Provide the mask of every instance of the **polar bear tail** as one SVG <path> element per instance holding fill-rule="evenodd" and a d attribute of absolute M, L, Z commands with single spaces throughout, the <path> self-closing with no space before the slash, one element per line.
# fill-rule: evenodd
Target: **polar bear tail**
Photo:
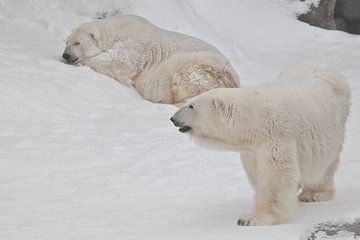
<path fill-rule="evenodd" d="M 349 85 L 344 76 L 332 69 L 330 69 L 329 73 L 328 71 L 328 76 L 326 77 L 325 82 L 330 85 L 333 91 L 336 95 L 338 95 L 342 102 L 342 106 L 344 106 L 344 111 L 345 116 L 348 116 L 350 111 L 351 99 L 351 90 Z"/>

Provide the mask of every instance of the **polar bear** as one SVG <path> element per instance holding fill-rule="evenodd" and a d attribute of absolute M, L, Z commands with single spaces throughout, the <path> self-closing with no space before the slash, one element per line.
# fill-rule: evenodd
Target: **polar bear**
<path fill-rule="evenodd" d="M 164 30 L 155 26 L 142 17 L 131 15 L 125 15 L 96 20 L 82 25 L 73 31 L 66 41 L 66 47 L 62 57 L 69 63 L 86 65 L 96 71 L 107 75 L 128 86 L 134 87 L 142 97 L 153 102 L 171 104 L 184 103 L 187 99 L 214 88 L 235 88 L 240 86 L 238 76 L 227 59 L 213 46 L 199 39 L 178 33 Z"/>
<path fill-rule="evenodd" d="M 192 98 L 174 114 L 171 120 L 180 131 L 189 133 L 192 139 L 199 144 L 212 148 L 230 149 L 241 153 L 241 159 L 249 179 L 255 190 L 255 203 L 252 212 L 241 216 L 238 225 L 267 225 L 285 223 L 289 221 L 296 210 L 297 198 L 301 201 L 325 201 L 334 198 L 334 173 L 337 168 L 344 138 L 345 123 L 349 114 L 351 92 L 345 79 L 337 72 L 325 64 L 317 62 L 302 61 L 291 65 L 285 68 L 276 81 L 255 87 L 232 89 L 214 89 Z M 298 194 L 301 188 L 303 193 Z"/>

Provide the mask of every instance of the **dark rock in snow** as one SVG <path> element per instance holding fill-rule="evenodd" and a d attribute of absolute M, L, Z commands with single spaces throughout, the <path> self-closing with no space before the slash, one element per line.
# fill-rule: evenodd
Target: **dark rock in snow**
<path fill-rule="evenodd" d="M 313 230 L 309 233 L 305 239 L 309 240 L 332 239 L 339 239 L 337 240 L 346 239 L 360 239 L 360 218 L 358 218 L 353 221 L 347 222 L 330 222 L 320 223 L 315 226 Z"/>
<path fill-rule="evenodd" d="M 336 3 L 334 15 L 335 22 L 337 27 L 337 29 L 345 31 L 351 33 L 356 34 L 360 34 L 360 1 L 358 0 L 337 0 Z"/>
<path fill-rule="evenodd" d="M 307 13 L 298 16 L 298 19 L 311 25 L 316 26 L 327 29 L 333 29 L 345 31 L 354 34 L 360 34 L 360 0 L 321 0 L 318 6 L 312 5 Z"/>

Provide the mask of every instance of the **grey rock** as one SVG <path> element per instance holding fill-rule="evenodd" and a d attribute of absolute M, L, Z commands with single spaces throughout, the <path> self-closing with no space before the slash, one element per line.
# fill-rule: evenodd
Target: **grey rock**
<path fill-rule="evenodd" d="M 321 0 L 317 7 L 312 4 L 308 12 L 304 14 L 298 16 L 298 19 L 311 25 L 316 26 L 327 29 L 340 30 L 354 34 L 360 34 L 360 0 Z"/>
<path fill-rule="evenodd" d="M 353 221 L 347 222 L 326 222 L 317 224 L 310 232 L 306 237 L 305 239 L 309 240 L 330 239 L 349 239 L 349 237 L 353 238 L 354 239 L 360 239 L 360 218 L 358 218 Z"/>

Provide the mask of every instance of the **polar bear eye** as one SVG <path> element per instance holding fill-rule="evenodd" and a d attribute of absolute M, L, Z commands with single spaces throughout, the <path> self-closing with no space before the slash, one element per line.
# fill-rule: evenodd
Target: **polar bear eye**
<path fill-rule="evenodd" d="M 80 45 L 80 44 L 81 43 L 77 42 L 73 45 L 77 46 Z"/>
<path fill-rule="evenodd" d="M 194 108 L 193 105 L 189 105 L 188 108 L 193 109 Z"/>

